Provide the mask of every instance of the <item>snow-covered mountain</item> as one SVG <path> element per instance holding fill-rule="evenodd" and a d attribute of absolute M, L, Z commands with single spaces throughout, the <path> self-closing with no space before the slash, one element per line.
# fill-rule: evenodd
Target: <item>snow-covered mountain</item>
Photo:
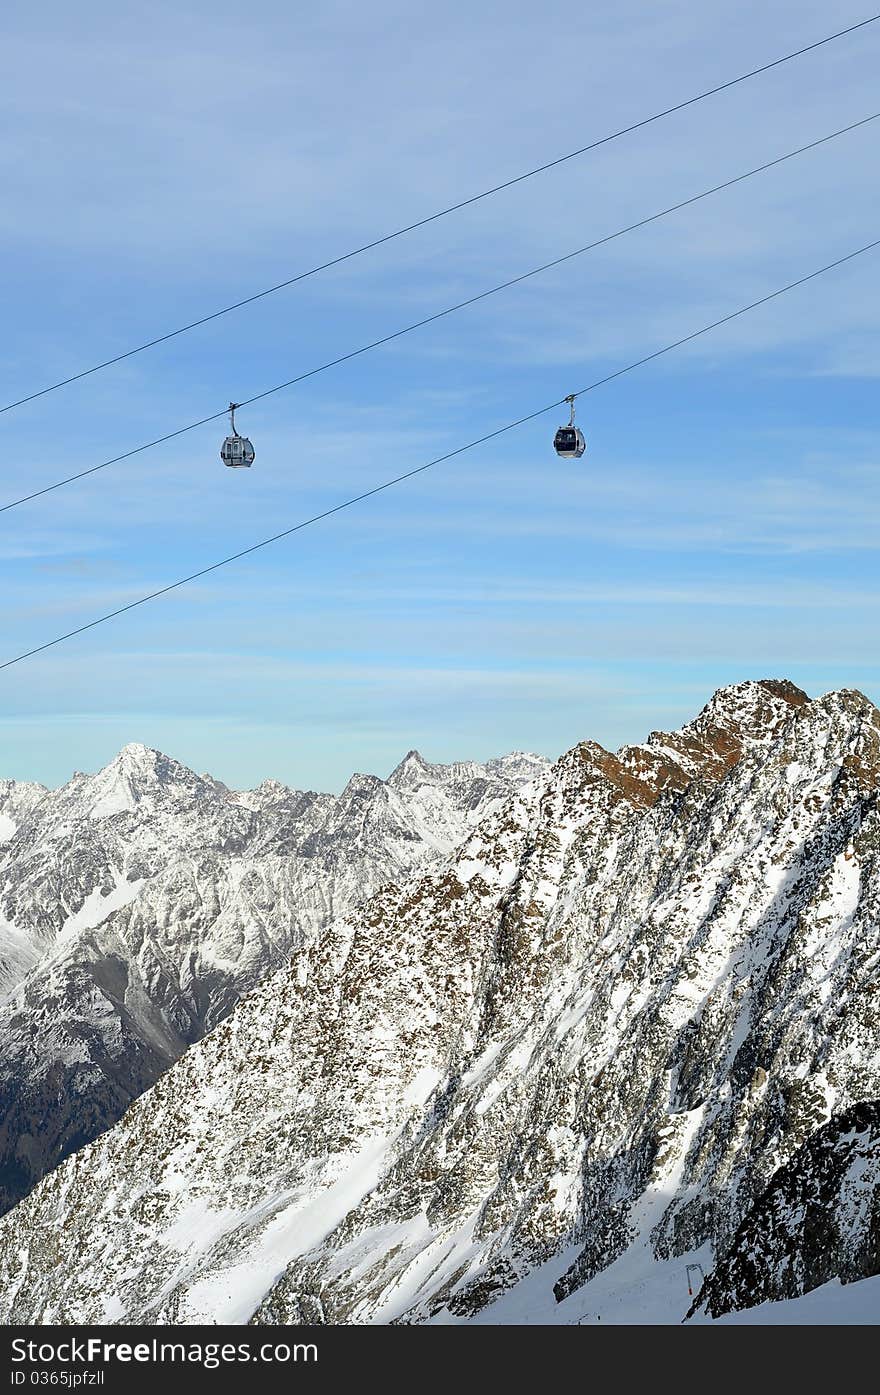
<path fill-rule="evenodd" d="M 711 1277 L 699 1302 L 714 1311 L 799 1292 L 814 1282 L 877 1272 L 880 1172 L 857 1106 L 880 1097 L 878 966 L 880 962 L 880 714 L 862 694 L 846 690 L 812 701 L 787 682 L 762 682 L 721 690 L 692 724 L 613 754 L 590 742 L 572 749 L 549 770 L 537 797 L 526 787 L 488 810 L 443 864 L 384 888 L 322 929 L 302 934 L 300 948 L 159 1079 L 106 1134 L 65 1161 L 0 1223 L 0 1316 L 5 1322 L 193 1322 L 580 1321 L 617 1312 L 681 1321 L 688 1310 L 684 1264 L 699 1262 Z M 802 1253 L 785 1284 L 757 1286 L 736 1256 L 751 1253 L 760 1234 L 771 1266 L 791 1242 Z M 860 1238 L 819 1263 L 811 1251 L 832 1233 Z"/>
<path fill-rule="evenodd" d="M 256 790 L 239 794 L 145 746 L 129 745 L 97 775 L 77 774 L 57 792 L 5 782 L 0 788 L 4 840 L 0 846 L 0 1209 L 5 1210 L 65 1155 L 97 1136 L 192 1043 L 223 1019 L 238 999 L 299 944 L 383 885 L 444 858 L 485 814 L 547 773 L 548 762 L 519 752 L 490 764 L 431 765 L 411 751 L 388 780 L 354 775 L 340 797 L 296 791 L 269 780 Z"/>

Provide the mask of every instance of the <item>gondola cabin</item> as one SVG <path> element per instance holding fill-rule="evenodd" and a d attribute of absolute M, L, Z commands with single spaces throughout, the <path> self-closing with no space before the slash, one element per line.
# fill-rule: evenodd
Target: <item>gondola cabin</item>
<path fill-rule="evenodd" d="M 238 404 L 230 403 L 229 411 L 230 415 L 231 434 L 226 437 L 220 450 L 220 457 L 226 467 L 235 468 L 248 468 L 252 465 L 255 458 L 255 451 L 251 441 L 236 431 L 234 413 Z"/>
<path fill-rule="evenodd" d="M 560 426 L 556 432 L 553 444 L 557 456 L 564 459 L 575 459 L 583 456 L 586 449 L 586 442 L 582 432 L 575 424 L 574 418 L 575 412 L 575 396 L 572 394 L 565 399 L 570 405 L 570 421 L 568 425 Z"/>
<path fill-rule="evenodd" d="M 586 448 L 585 438 L 579 428 L 564 425 L 557 430 L 554 440 L 554 448 L 558 456 L 565 459 L 579 458 L 584 455 Z"/>

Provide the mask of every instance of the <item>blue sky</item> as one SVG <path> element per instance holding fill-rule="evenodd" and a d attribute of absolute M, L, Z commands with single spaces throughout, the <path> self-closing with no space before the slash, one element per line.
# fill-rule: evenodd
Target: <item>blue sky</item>
<path fill-rule="evenodd" d="M 184 590 L 0 674 L 0 774 L 57 783 L 139 739 L 241 787 L 271 774 L 300 786 L 338 789 L 354 768 L 386 773 L 411 745 L 440 760 L 528 748 L 554 755 L 587 735 L 612 746 L 690 717 L 719 684 L 768 674 L 789 676 L 813 692 L 856 685 L 878 698 L 878 255 L 873 254 L 580 401 L 589 450 L 582 462 L 556 462 L 553 414 Z M 588 4 L 279 4 L 46 5 L 13 5 L 5 20 L 0 136 L 4 402 L 863 17 L 854 4 L 605 1 Z M 223 427 L 209 426 L 0 517 L 3 658 L 17 653 L 560 396 L 876 237 L 877 124 L 240 414 L 258 452 L 254 471 L 225 472 L 217 457 Z M 6 499 L 194 420 L 876 110 L 880 24 L 297 287 L 2 417 Z"/>

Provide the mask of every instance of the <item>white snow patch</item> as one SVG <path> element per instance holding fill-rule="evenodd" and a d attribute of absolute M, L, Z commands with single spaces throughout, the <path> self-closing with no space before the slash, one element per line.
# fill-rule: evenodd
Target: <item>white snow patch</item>
<path fill-rule="evenodd" d="M 99 887 L 92 891 L 78 910 L 67 917 L 58 937 L 59 941 L 71 937 L 80 931 L 92 929 L 101 924 L 109 915 L 134 901 L 145 884 L 145 879 L 127 881 L 119 872 L 114 872 L 116 887 L 105 896 Z"/>
<path fill-rule="evenodd" d="M 248 1259 L 213 1272 L 187 1289 L 186 1305 L 190 1318 L 222 1324 L 246 1324 L 266 1293 L 282 1275 L 290 1261 L 320 1244 L 377 1183 L 386 1163 L 390 1139 L 382 1136 L 374 1139 L 358 1152 L 349 1156 L 341 1176 L 328 1187 L 304 1203 L 301 1198 L 276 1213 L 258 1236 Z M 193 1233 L 192 1217 L 182 1232 L 175 1227 L 175 1244 Z M 222 1232 L 229 1234 L 229 1226 L 221 1225 Z"/>
<path fill-rule="evenodd" d="M 409 1106 L 423 1106 L 443 1077 L 443 1073 L 431 1066 L 426 1066 L 419 1070 L 404 1092 L 402 1097 L 403 1103 Z"/>
<path fill-rule="evenodd" d="M 466 1088 L 473 1084 L 487 1073 L 497 1058 L 502 1048 L 503 1043 L 500 1039 L 489 1044 L 471 1068 L 461 1076 L 460 1084 L 462 1088 Z"/>
<path fill-rule="evenodd" d="M 375 1304 L 369 1306 L 363 1321 L 371 1325 L 384 1325 L 409 1312 L 419 1301 L 422 1295 L 429 1296 L 455 1274 L 465 1271 L 479 1253 L 479 1245 L 475 1242 L 473 1232 L 480 1214 L 479 1207 L 450 1235 L 433 1237 L 424 1212 L 413 1218 L 408 1225 L 408 1236 L 403 1236 L 399 1242 L 403 1246 L 408 1238 L 411 1245 L 419 1246 L 413 1258 L 405 1268 L 397 1273 Z M 458 1321 L 445 1312 L 428 1321 L 444 1324 Z M 373 1240 L 385 1244 L 385 1237 L 376 1235 Z"/>

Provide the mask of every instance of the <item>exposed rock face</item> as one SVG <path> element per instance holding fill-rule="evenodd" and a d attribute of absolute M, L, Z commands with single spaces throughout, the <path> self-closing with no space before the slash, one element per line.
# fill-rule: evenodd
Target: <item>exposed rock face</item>
<path fill-rule="evenodd" d="M 657 788 L 684 788 L 689 781 L 717 782 L 740 758 L 746 745 L 751 749 L 769 742 L 780 733 L 792 709 L 804 706 L 809 700 L 804 692 L 788 680 L 762 680 L 719 690 L 694 721 L 675 733 L 652 732 L 643 744 L 624 748 L 620 754 L 627 765 Z"/>
<path fill-rule="evenodd" d="M 629 1247 L 649 1245 L 659 1259 L 708 1245 L 725 1254 L 774 1177 L 832 1117 L 880 1094 L 877 970 L 880 954 L 880 714 L 860 693 L 844 691 L 810 702 L 792 685 L 770 682 L 725 689 L 681 732 L 612 754 L 585 742 L 556 762 L 536 799 L 526 790 L 487 812 L 444 865 L 377 894 L 312 937 L 136 1101 L 116 1126 L 60 1166 L 0 1223 L 0 1319 L 7 1322 L 256 1321 L 376 1322 L 469 1319 L 522 1282 L 562 1304 Z"/>
<path fill-rule="evenodd" d="M 356 775 L 340 797 L 290 790 L 272 780 L 242 795 L 144 746 L 130 745 L 98 775 L 77 775 L 58 792 L 6 784 L 0 787 L 0 810 L 9 810 L 10 836 L 0 846 L 0 1087 L 0 1211 L 8 1208 L 64 1156 L 97 1136 L 192 1043 L 219 1022 L 239 999 L 306 937 L 389 881 L 446 856 L 481 816 L 548 768 L 542 759 L 516 754 L 484 767 L 474 764 L 433 767 L 412 752 L 387 781 Z"/>
<path fill-rule="evenodd" d="M 742 1222 L 729 1249 L 702 1288 L 692 1311 L 705 1310 L 712 1317 L 765 1302 L 797 1297 L 838 1277 L 844 1284 L 880 1273 L 880 1103 L 876 1100 L 853 1105 L 819 1128 L 773 1176 L 768 1188 Z"/>

